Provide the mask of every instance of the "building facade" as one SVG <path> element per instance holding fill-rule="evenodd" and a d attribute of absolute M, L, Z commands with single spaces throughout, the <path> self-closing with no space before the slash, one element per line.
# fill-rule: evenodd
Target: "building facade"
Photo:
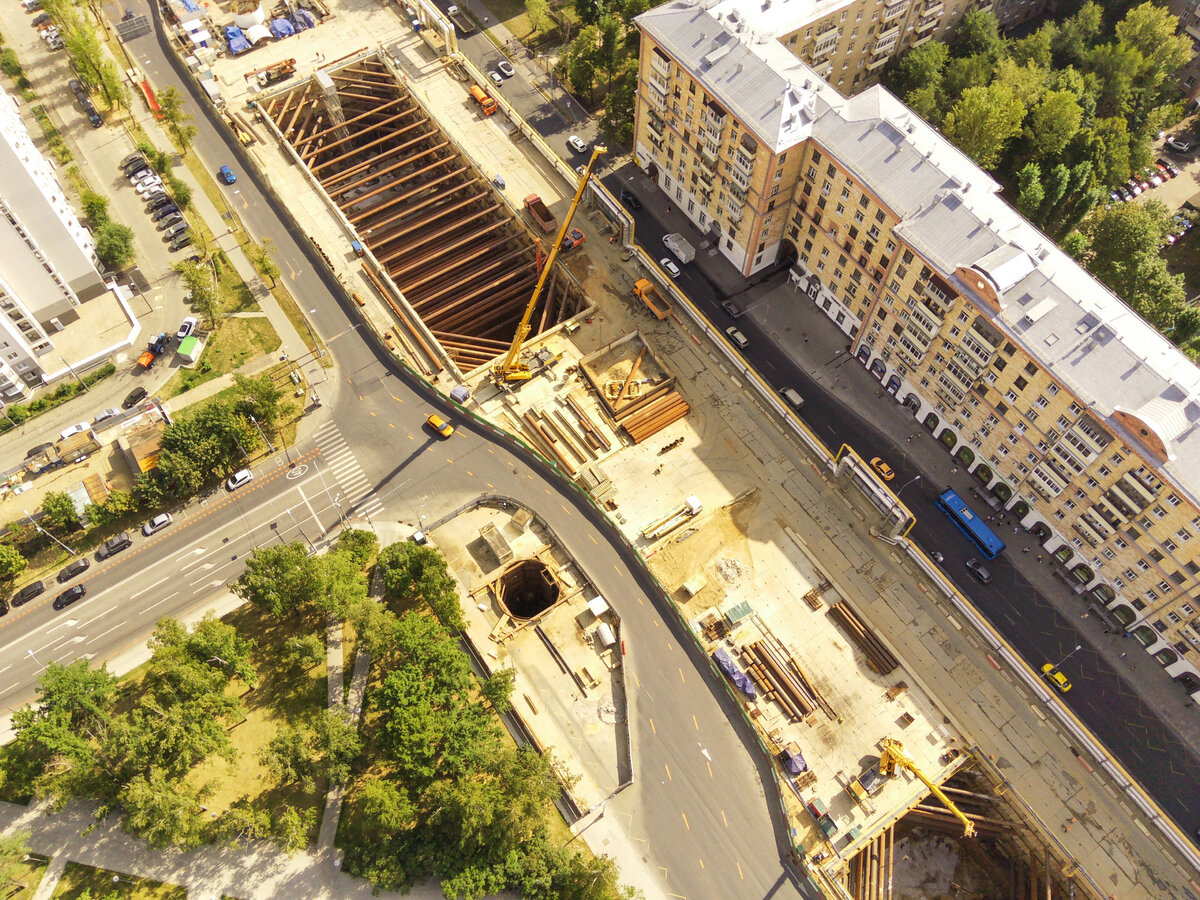
<path fill-rule="evenodd" d="M 5 173 L 0 189 L 0 401 L 9 402 L 25 396 L 29 388 L 42 383 L 43 367 L 40 361 L 54 350 L 53 335 L 78 318 L 78 305 L 108 292 L 100 271 L 92 237 L 73 211 L 50 163 L 39 153 L 21 119 L 15 99 L 0 91 L 0 172 Z M 57 370 L 61 365 L 55 357 L 49 367 Z"/>
<path fill-rule="evenodd" d="M 1047 562 L 1084 603 L 1135 639 L 1192 692 L 1200 687 L 1200 370 L 1002 200 L 996 182 L 916 115 L 878 85 L 846 99 L 779 43 L 740 34 L 711 10 L 678 1 L 640 15 L 642 46 L 635 124 L 635 159 L 726 258 L 746 275 L 774 264 L 789 265 L 798 303 L 813 303 L 847 334 L 852 353 L 977 482 L 979 502 L 1008 510 L 1042 541 Z"/>

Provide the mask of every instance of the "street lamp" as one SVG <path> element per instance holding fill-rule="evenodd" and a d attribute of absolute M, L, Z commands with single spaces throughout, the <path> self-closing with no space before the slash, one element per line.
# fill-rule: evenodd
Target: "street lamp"
<path fill-rule="evenodd" d="M 1062 658 L 1059 662 L 1055 664 L 1054 669 L 1058 670 L 1073 654 L 1081 649 L 1082 644 L 1077 644 L 1074 648 Z"/>
<path fill-rule="evenodd" d="M 31 648 L 27 648 L 27 656 L 33 659 L 36 665 L 40 667 L 44 668 L 36 656 L 35 652 Z"/>
<path fill-rule="evenodd" d="M 269 452 L 274 452 L 274 447 L 266 436 L 256 419 L 251 413 L 248 417 L 268 447 Z"/>
<path fill-rule="evenodd" d="M 898 500 L 902 491 L 908 486 L 917 481 L 921 479 L 921 475 L 916 475 L 911 479 L 904 484 L 896 491 L 895 495 Z"/>
<path fill-rule="evenodd" d="M 29 521 L 38 532 L 49 537 L 53 540 L 60 546 L 74 556 L 78 556 L 78 553 L 55 536 L 41 527 L 32 517 L 28 510 L 23 510 Z"/>
<path fill-rule="evenodd" d="M 315 553 L 315 547 L 312 542 L 299 524 L 290 507 L 286 510 L 301 535 L 309 545 L 311 552 Z"/>

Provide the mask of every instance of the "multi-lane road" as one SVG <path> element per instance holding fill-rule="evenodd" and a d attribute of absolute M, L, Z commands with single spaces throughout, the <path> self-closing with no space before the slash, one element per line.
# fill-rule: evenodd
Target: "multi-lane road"
<path fill-rule="evenodd" d="M 863 405 L 850 406 L 828 391 L 818 372 L 806 370 L 770 337 L 751 313 L 736 320 L 751 345 L 741 353 L 766 382 L 778 389 L 793 387 L 806 399 L 801 415 L 827 446 L 852 445 L 862 458 L 885 457 L 897 472 L 893 485 L 904 485 L 919 474 L 922 479 L 905 490 L 904 499 L 918 519 L 910 535 L 924 548 L 944 553 L 946 573 L 1036 671 L 1046 661 L 1056 662 L 1078 645 L 1083 648 L 1071 657 L 1069 676 L 1074 688 L 1062 698 L 1187 834 L 1194 837 L 1200 822 L 1200 754 L 1178 737 L 1156 712 L 1140 700 L 1134 687 L 1096 651 L 1096 633 L 1058 612 L 1048 598 L 1005 555 L 987 564 L 995 578 L 986 586 L 971 578 L 963 562 L 979 553 L 933 503 L 945 485 L 905 450 L 904 435 L 886 433 L 873 418 L 870 400 L 879 384 L 846 354 L 834 365 L 844 368 L 843 378 L 863 380 Z M 734 322 L 719 305 L 726 295 L 695 265 L 683 266 L 678 282 L 699 309 L 722 330 Z M 666 231 L 649 202 L 635 216 L 637 241 L 655 258 L 663 256 L 661 238 Z M 629 181 L 632 165 L 603 178 L 613 194 Z M 822 313 L 810 307 L 808 329 L 836 328 Z M 969 476 L 963 473 L 956 479 L 958 492 L 982 510 L 985 506 L 968 493 Z M 1035 565 L 1034 557 L 1023 557 L 1022 565 Z M 877 399 L 880 410 L 893 399 Z"/>
<path fill-rule="evenodd" d="M 529 455 L 471 421 L 458 422 L 453 439 L 441 441 L 424 427 L 425 416 L 440 402 L 392 361 L 374 333 L 357 325 L 357 313 L 279 202 L 262 190 L 241 150 L 208 117 L 203 99 L 171 64 L 160 32 L 132 41 L 131 49 L 147 76 L 159 87 L 174 85 L 191 98 L 198 128 L 193 149 L 211 170 L 226 162 L 240 166 L 235 206 L 248 230 L 258 239 L 271 238 L 290 290 L 303 301 L 315 329 L 325 338 L 338 367 L 323 392 L 322 424 L 312 438 L 292 450 L 293 467 L 280 459 L 258 469 L 254 483 L 231 493 L 222 489 L 176 513 L 173 526 L 150 538 L 137 537 L 132 547 L 82 576 L 89 595 L 65 613 L 54 614 L 45 595 L 0 623 L 0 666 L 12 686 L 3 705 L 29 697 L 39 667 L 51 659 L 101 657 L 146 635 L 158 616 L 179 614 L 236 577 L 249 550 L 277 540 L 316 540 L 343 515 L 416 523 L 436 517 L 488 491 L 518 497 L 547 523 L 622 614 L 632 681 L 631 726 L 635 750 L 635 783 L 608 801 L 606 813 L 619 817 L 671 894 L 686 896 L 807 897 L 788 859 L 788 839 L 769 772 L 735 704 L 680 628 L 647 574 L 592 507 Z M 143 1 L 131 8 L 158 16 Z"/>

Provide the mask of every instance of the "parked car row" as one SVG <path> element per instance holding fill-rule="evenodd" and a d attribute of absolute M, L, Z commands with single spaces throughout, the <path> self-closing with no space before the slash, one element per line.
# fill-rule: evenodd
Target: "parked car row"
<path fill-rule="evenodd" d="M 1109 198 L 1113 202 L 1128 202 L 1145 192 L 1159 186 L 1180 174 L 1179 168 L 1165 159 L 1158 159 L 1154 165 L 1146 167 L 1140 174 L 1133 177 L 1125 184 L 1112 191 Z"/>
<path fill-rule="evenodd" d="M 50 14 L 46 12 L 39 12 L 31 21 L 31 25 L 38 30 L 40 36 L 52 50 L 62 49 L 65 44 Z M 41 9 L 40 2 L 35 8 L 26 4 L 26 10 L 30 12 Z"/>
<path fill-rule="evenodd" d="M 1173 217 L 1172 224 L 1172 232 L 1167 236 L 1166 241 L 1168 245 L 1174 244 L 1177 240 L 1185 235 L 1192 228 L 1194 223 L 1186 216 L 1182 214 L 1177 214 Z"/>
<path fill-rule="evenodd" d="M 78 79 L 72 78 L 69 82 L 70 87 L 88 118 L 94 128 L 100 127 L 103 123 L 103 119 L 95 108 L 88 94 L 86 86 Z"/>
<path fill-rule="evenodd" d="M 144 156 L 136 152 L 122 161 L 122 169 L 137 191 L 147 199 L 146 209 L 164 235 L 164 241 L 169 242 L 169 248 L 173 253 L 192 244 L 190 228 L 178 206 L 166 193 L 162 178 L 151 169 Z"/>

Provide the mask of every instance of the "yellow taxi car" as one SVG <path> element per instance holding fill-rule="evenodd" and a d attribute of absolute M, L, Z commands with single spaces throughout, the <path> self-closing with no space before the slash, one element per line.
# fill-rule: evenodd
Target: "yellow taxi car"
<path fill-rule="evenodd" d="M 1067 677 L 1051 663 L 1046 663 L 1041 668 L 1042 675 L 1055 686 L 1060 693 L 1065 693 L 1071 690 L 1071 684 Z"/>
<path fill-rule="evenodd" d="M 870 462 L 871 466 L 883 480 L 890 481 L 895 477 L 895 473 L 887 463 L 880 457 L 874 457 Z"/>
<path fill-rule="evenodd" d="M 427 417 L 427 424 L 443 438 L 447 438 L 454 433 L 454 427 L 447 421 L 435 413 Z"/>

